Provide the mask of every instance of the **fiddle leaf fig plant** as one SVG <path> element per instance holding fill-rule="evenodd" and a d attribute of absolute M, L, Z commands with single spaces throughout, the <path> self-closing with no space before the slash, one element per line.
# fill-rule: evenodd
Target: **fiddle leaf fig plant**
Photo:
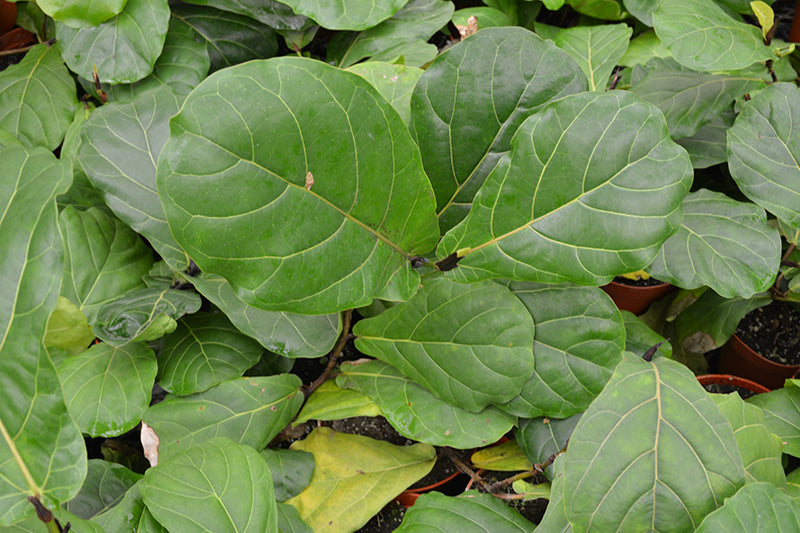
<path fill-rule="evenodd" d="M 686 338 L 711 349 L 725 341 L 743 314 L 777 296 L 790 301 L 797 292 L 800 175 L 797 124 L 800 113 L 793 49 L 768 28 L 769 6 L 730 0 L 519 0 L 486 0 L 484 7 L 443 0 L 330 1 L 132 0 L 78 7 L 76 1 L 18 1 L 19 21 L 39 42 L 10 54 L 19 61 L 0 73 L 0 531 L 356 531 L 383 517 L 400 493 L 448 468 L 471 476 L 470 489 L 422 496 L 399 526 L 400 531 L 468 528 L 557 531 L 711 531 L 736 519 L 763 526 L 745 506 L 770 499 L 787 511 L 763 514 L 764 526 L 786 532 L 799 512 L 797 474 L 784 474 L 782 454 L 797 455 L 800 438 L 796 385 L 748 401 L 709 395 L 683 363 Z M 599 286 L 624 275 L 668 281 L 684 290 L 671 309 L 667 300 L 641 318 L 622 312 Z M 548 497 L 544 513 L 523 516 L 508 500 Z M 659 312 L 676 320 L 669 331 L 655 331 Z"/>

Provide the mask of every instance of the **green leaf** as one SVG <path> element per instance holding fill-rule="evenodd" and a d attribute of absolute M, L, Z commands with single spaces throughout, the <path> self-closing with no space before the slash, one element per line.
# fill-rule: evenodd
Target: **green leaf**
<path fill-rule="evenodd" d="M 597 287 L 557 286 L 526 283 L 512 283 L 508 286 L 527 308 L 535 324 L 534 347 L 535 371 L 518 396 L 502 407 L 513 414 L 530 418 L 543 415 L 564 418 L 583 411 L 602 389 L 621 358 L 625 343 L 625 329 L 617 308 L 611 299 Z"/>
<path fill-rule="evenodd" d="M 581 68 L 589 82 L 589 91 L 604 91 L 608 87 L 609 79 L 613 69 L 619 62 L 626 50 L 633 30 L 625 24 L 615 24 L 598 26 L 580 26 L 563 30 L 559 32 L 555 41 L 557 46 L 573 57 Z"/>
<path fill-rule="evenodd" d="M 652 264 L 647 269 L 648 273 L 660 280 L 674 284 L 685 289 L 692 289 L 708 286 L 721 296 L 727 298 L 748 298 L 759 292 L 767 290 L 775 280 L 781 260 L 781 241 L 777 230 L 767 224 L 766 213 L 758 206 L 733 200 L 721 193 L 701 189 L 688 195 L 683 202 L 684 220 L 678 231 L 665 242 Z"/>
<path fill-rule="evenodd" d="M 141 278 L 147 273 L 154 263 L 151 251 L 138 235 L 116 218 L 97 208 L 93 208 L 83 211 L 67 206 L 59 215 L 60 228 L 66 246 L 65 255 L 65 271 L 60 294 L 78 306 L 91 324 L 95 323 L 98 312 L 102 306 L 115 300 L 122 294 L 145 286 Z"/>
<path fill-rule="evenodd" d="M 527 309 L 506 287 L 490 282 L 463 285 L 441 278 L 428 280 L 412 299 L 393 307 L 376 317 L 359 321 L 353 329 L 356 347 L 363 352 L 383 360 L 442 400 L 471 412 L 478 412 L 491 403 L 503 403 L 517 395 L 533 371 L 533 341 L 534 323 Z"/>
<path fill-rule="evenodd" d="M 316 466 L 311 484 L 300 494 L 286 502 L 298 509 L 301 518 L 317 533 L 357 530 L 399 493 L 424 476 L 432 469 L 436 459 L 435 449 L 430 445 L 419 443 L 408 446 L 398 446 L 359 435 L 352 435 L 335 432 L 325 427 L 315 429 L 306 439 L 294 442 L 290 449 L 311 452 L 314 456 Z"/>
<path fill-rule="evenodd" d="M 58 45 L 50 46 L 42 44 L 34 47 L 28 52 L 19 64 L 10 66 L 0 73 L 0 128 L 15 137 L 23 144 L 29 147 L 41 146 L 53 151 L 62 141 L 78 104 L 75 85 L 69 72 L 65 67 Z"/>
<path fill-rule="evenodd" d="M 189 280 L 200 293 L 220 309 L 240 331 L 255 339 L 268 350 L 289 358 L 306 357 L 316 357 L 326 354 L 333 348 L 341 329 L 341 318 L 338 313 L 323 315 L 302 315 L 284 312 L 266 311 L 247 304 L 237 297 L 231 286 L 223 277 L 203 273 Z"/>
<path fill-rule="evenodd" d="M 466 216 L 474 196 L 502 155 L 510 149 L 512 137 L 524 120 L 551 101 L 587 89 L 586 81 L 575 61 L 553 44 L 522 28 L 490 28 L 479 32 L 440 55 L 425 72 L 414 91 L 411 104 L 412 117 L 410 127 L 420 147 L 425 169 L 433 184 L 442 231 L 448 230 Z"/>
<path fill-rule="evenodd" d="M 410 439 L 438 446 L 448 446 L 460 449 L 468 449 L 489 444 L 495 442 L 511 429 L 516 422 L 515 418 L 491 406 L 478 413 L 471 413 L 438 399 L 430 392 L 406 378 L 395 368 L 381 361 L 374 360 L 356 366 L 345 365 L 336 380 L 337 385 L 344 388 L 352 388 L 370 397 L 375 401 L 390 424 L 402 435 Z"/>
<path fill-rule="evenodd" d="M 67 192 L 57 197 L 57 201 L 60 209 L 69 205 L 83 209 L 94 207 L 109 211 L 100 192 L 95 189 L 90 182 L 80 163 L 78 152 L 81 142 L 80 130 L 93 111 L 95 105 L 87 104 L 76 108 L 72 122 L 68 127 L 60 151 L 60 159 L 72 161 L 73 179 L 71 187 Z"/>
<path fill-rule="evenodd" d="M 733 334 L 738 323 L 748 312 L 759 307 L 769 304 L 772 300 L 767 293 L 761 293 L 749 298 L 724 298 L 709 290 L 704 292 L 699 299 L 679 314 L 676 320 L 676 328 L 683 346 L 686 350 L 703 353 L 722 346 Z"/>
<path fill-rule="evenodd" d="M 148 408 L 151 398 L 151 393 L 157 370 L 156 358 L 152 350 L 145 343 L 132 343 L 116 348 L 104 343 L 93 346 L 81 354 L 67 359 L 60 364 L 57 370 L 64 392 L 64 398 L 71 415 L 82 432 L 94 437 L 111 437 L 123 434 L 137 425 Z"/>
<path fill-rule="evenodd" d="M 652 17 L 653 11 L 657 8 L 659 3 L 651 0 L 622 0 L 625 8 L 632 15 L 648 26 L 653 26 L 653 21 Z"/>
<path fill-rule="evenodd" d="M 767 393 L 756 395 L 748 399 L 748 403 L 758 406 L 764 411 L 764 423 L 769 430 L 780 438 L 783 444 L 783 451 L 796 457 L 800 457 L 800 389 L 796 386 L 789 386 Z"/>
<path fill-rule="evenodd" d="M 207 76 L 210 66 L 209 52 L 205 42 L 195 30 L 175 17 L 171 17 L 162 52 L 159 56 L 154 65 L 152 73 L 141 80 L 132 84 L 117 84 L 105 87 L 110 102 L 130 102 L 138 95 L 145 91 L 165 85 L 171 87 L 177 94 L 186 95 Z"/>
<path fill-rule="evenodd" d="M 711 122 L 725 110 L 730 108 L 735 99 L 764 87 L 766 83 L 760 79 L 743 76 L 717 75 L 687 71 L 654 69 L 647 72 L 643 78 L 634 82 L 631 91 L 643 99 L 656 105 L 664 114 L 673 140 L 695 135 L 702 126 Z"/>
<path fill-rule="evenodd" d="M 287 5 L 281 2 L 273 0 L 191 0 L 187 3 L 214 7 L 224 11 L 230 12 L 254 19 L 277 30 L 301 30 L 313 25 L 313 21 L 302 15 L 297 14 Z"/>
<path fill-rule="evenodd" d="M 646 63 L 654 58 L 664 58 L 671 57 L 669 51 L 665 48 L 656 34 L 651 30 L 638 35 L 631 40 L 625 53 L 619 61 L 619 65 L 630 67 Z M 650 0 L 643 0 L 649 3 Z"/>
<path fill-rule="evenodd" d="M 131 342 L 154 340 L 174 331 L 177 326 L 176 320 L 185 314 L 195 313 L 200 307 L 202 299 L 194 292 L 153 287 L 135 290 L 127 293 L 116 300 L 103 305 L 98 312 L 94 332 L 100 339 L 114 346 L 122 346 Z"/>
<path fill-rule="evenodd" d="M 627 15 L 622 9 L 621 3 L 617 0 L 567 0 L 567 4 L 571 6 L 576 11 L 594 18 L 606 20 L 621 20 Z"/>
<path fill-rule="evenodd" d="M 781 462 L 782 452 L 782 441 L 766 427 L 764 419 L 764 412 L 759 408 L 751 404 L 745 403 L 737 393 L 722 395 L 713 393 L 712 397 L 733 428 L 735 436 L 744 465 L 748 483 L 768 482 L 781 489 L 787 489 L 786 476 Z"/>
<path fill-rule="evenodd" d="M 278 49 L 277 39 L 274 30 L 269 26 L 247 16 L 203 6 L 178 5 L 173 7 L 173 19 L 193 29 L 205 45 L 211 62 L 211 72 L 253 59 L 261 59 L 274 56 Z"/>
<path fill-rule="evenodd" d="M 515 433 L 515 437 L 531 463 L 538 464 L 544 463 L 552 456 L 560 452 L 567 444 L 582 414 L 580 413 L 565 419 L 558 419 L 540 418 L 525 420 L 520 420 L 519 428 Z M 551 463 L 544 471 L 545 476 L 552 480 L 556 479 L 554 472 L 554 467 Z"/>
<path fill-rule="evenodd" d="M 132 471 L 121 465 L 97 459 L 90 459 L 88 463 L 87 475 L 79 493 L 71 500 L 64 505 L 64 509 L 84 519 L 89 520 L 119 504 L 130 488 L 143 476 Z"/>
<path fill-rule="evenodd" d="M 324 28 L 335 30 L 364 30 L 372 27 L 384 20 L 391 17 L 409 1 L 407 0 L 385 0 L 378 2 L 371 0 L 283 0 L 283 2 L 291 7 L 294 12 L 307 16 L 315 21 Z"/>
<path fill-rule="evenodd" d="M 143 420 L 154 429 L 160 438 L 159 459 L 164 460 L 197 444 L 221 435 L 257 449 L 263 449 L 295 416 L 303 402 L 300 379 L 295 375 L 284 374 L 277 376 L 242 378 L 225 382 L 204 392 L 184 397 L 168 396 L 166 400 L 150 407 Z"/>
<path fill-rule="evenodd" d="M 707 516 L 696 531 L 700 533 L 708 533 L 720 531 L 742 531 L 786 533 L 800 530 L 800 510 L 790 497 L 769 483 L 756 483 L 745 486 L 732 497 L 726 500 L 723 506 Z"/>
<path fill-rule="evenodd" d="M 559 99 L 525 121 L 514 136 L 510 153 L 504 154 L 476 196 L 468 217 L 445 235 L 436 252 L 441 259 L 459 251 L 460 263 L 450 274 L 460 281 L 502 277 L 524 281 L 604 284 L 617 275 L 642 269 L 651 262 L 664 240 L 677 230 L 682 216 L 680 204 L 691 182 L 691 167 L 687 153 L 670 139 L 663 116 L 655 107 L 624 91 L 585 93 Z"/>
<path fill-rule="evenodd" d="M 36 4 L 47 15 L 57 21 L 75 28 L 79 28 L 97 25 L 121 12 L 128 0 L 103 0 L 99 2 L 87 2 L 79 0 L 37 0 Z"/>
<path fill-rule="evenodd" d="M 85 520 L 69 512 L 59 508 L 52 509 L 53 517 L 58 520 L 62 524 L 70 524 L 70 531 L 74 531 L 84 533 L 106 533 L 103 529 L 93 522 Z M 4 533 L 42 533 L 44 526 L 42 522 L 35 514 L 34 516 L 10 526 L 0 529 Z"/>
<path fill-rule="evenodd" d="M 749 198 L 794 228 L 800 230 L 800 165 L 798 161 L 800 157 L 800 134 L 795 126 L 800 118 L 800 90 L 794 84 L 777 83 L 756 94 L 743 108 L 728 132 L 729 169 L 740 190 Z"/>
<path fill-rule="evenodd" d="M 294 507 L 288 504 L 278 503 L 277 505 L 278 517 L 278 530 L 282 533 L 313 533 L 313 531 L 302 519 L 299 514 L 299 511 Z"/>
<path fill-rule="evenodd" d="M 494 8 L 481 6 L 469 7 L 459 9 L 453 13 L 452 22 L 458 26 L 467 26 L 468 20 L 471 16 L 475 16 L 478 25 L 478 29 L 482 29 L 490 27 L 496 27 L 513 26 L 515 25 L 511 18 L 504 12 Z"/>
<path fill-rule="evenodd" d="M 371 57 L 373 61 L 384 61 L 392 63 L 401 55 L 405 55 L 407 59 L 403 63 L 410 66 L 421 66 L 436 55 L 435 45 L 422 45 L 427 49 L 432 49 L 432 56 L 421 61 L 410 61 L 406 48 L 409 44 L 427 41 L 436 31 L 445 26 L 452 16 L 454 8 L 452 3 L 439 0 L 411 0 L 391 18 L 361 32 L 343 32 L 335 34 L 330 40 L 327 50 L 327 60 L 342 68 L 352 65 L 367 57 Z"/>
<path fill-rule="evenodd" d="M 82 311 L 66 298 L 59 296 L 55 308 L 49 318 L 44 343 L 47 348 L 54 347 L 63 349 L 71 355 L 75 355 L 85 351 L 95 337 L 91 327 Z"/>
<path fill-rule="evenodd" d="M 296 425 L 311 420 L 336 420 L 358 416 L 382 416 L 383 414 L 379 406 L 369 397 L 355 390 L 339 388 L 335 381 L 326 381 L 315 390 L 308 398 L 293 424 Z"/>
<path fill-rule="evenodd" d="M 757 18 L 762 30 L 762 36 L 765 42 L 766 41 L 771 29 L 774 27 L 775 23 L 774 11 L 767 3 L 760 1 L 749 2 L 753 12 Z"/>
<path fill-rule="evenodd" d="M 140 487 L 141 493 L 145 503 L 156 519 L 171 531 L 192 531 L 200 529 L 221 533 L 230 532 L 242 533 L 246 532 L 259 533 L 266 531 L 277 531 L 277 512 L 270 473 L 266 464 L 256 451 L 223 437 L 219 437 L 190 448 L 168 461 L 148 470 Z M 182 511 L 187 502 L 191 502 L 191 512 Z"/>
<path fill-rule="evenodd" d="M 714 2 L 703 0 L 671 0 L 667 2 L 661 2 L 653 14 L 653 24 L 657 35 L 678 62 L 694 70 L 707 71 L 732 70 L 744 68 L 754 63 L 776 58 L 771 49 L 763 43 L 760 31 L 756 27 L 734 19 Z"/>
<path fill-rule="evenodd" d="M 385 63 L 374 61 L 367 61 L 352 66 L 347 69 L 369 81 L 387 101 L 389 101 L 404 121 L 408 124 L 410 117 L 410 106 L 411 94 L 424 71 L 420 69 L 403 65 Z"/>
<path fill-rule="evenodd" d="M 731 426 L 691 372 L 685 366 L 665 358 L 646 362 L 637 357 L 629 357 L 620 364 L 605 389 L 585 412 L 571 436 L 566 456 L 564 475 L 565 512 L 575 531 L 602 530 L 692 530 L 726 498 L 733 495 L 745 482 L 745 474 Z"/>
<path fill-rule="evenodd" d="M 127 0 L 123 11 L 114 17 L 96 26 L 78 29 L 70 27 L 62 23 L 56 23 L 56 36 L 62 47 L 62 56 L 71 70 L 86 79 L 91 80 L 95 69 L 101 82 L 116 83 L 130 83 L 140 80 L 152 72 L 154 64 L 162 51 L 168 27 L 170 10 L 166 0 Z"/>
<path fill-rule="evenodd" d="M 549 502 L 544 516 L 538 527 L 540 530 L 550 532 L 573 533 L 572 526 L 566 517 L 564 487 L 564 454 L 557 456 L 552 466 L 554 473 L 551 486 Z"/>
<path fill-rule="evenodd" d="M 117 505 L 105 512 L 93 518 L 94 522 L 102 526 L 106 532 L 125 533 L 167 533 L 166 528 L 159 524 L 145 506 L 139 488 L 143 482 L 139 481 L 125 493 L 122 499 Z"/>
<path fill-rule="evenodd" d="M 788 492 L 789 496 L 794 500 L 795 505 L 800 505 L 800 469 L 795 469 L 787 475 L 788 488 Z"/>
<path fill-rule="evenodd" d="M 310 453 L 296 450 L 278 449 L 268 449 L 261 450 L 260 454 L 269 467 L 272 477 L 276 500 L 282 502 L 301 493 L 310 482 L 315 468 L 314 456 Z"/>
<path fill-rule="evenodd" d="M 62 244 L 58 229 L 55 196 L 69 189 L 70 177 L 69 163 L 59 161 L 45 148 L 28 149 L 18 144 L 0 149 L 0 251 L 0 277 L 3 289 L 0 293 L 0 466 L 0 525 L 8 525 L 34 512 L 27 496 L 38 494 L 45 505 L 52 508 L 68 500 L 78 492 L 86 471 L 86 453 L 82 437 L 65 406 L 57 376 L 43 343 L 48 318 L 56 304 L 63 265 Z"/>
<path fill-rule="evenodd" d="M 505 532 L 532 532 L 536 526 L 493 495 L 469 491 L 457 497 L 448 496 L 434 491 L 420 496 L 415 503 L 406 513 L 400 527 L 395 530 L 399 533 L 425 533 L 433 530 L 444 531 L 457 531 L 463 533 Z"/>
<path fill-rule="evenodd" d="M 641 356 L 645 354 L 649 349 L 658 344 L 662 343 L 655 352 L 654 357 L 664 357 L 671 358 L 673 354 L 673 349 L 671 343 L 662 341 L 668 340 L 648 326 L 644 321 L 629 311 L 621 311 L 626 331 L 625 346 L 625 350 Z"/>
<path fill-rule="evenodd" d="M 420 282 L 407 257 L 430 250 L 438 236 L 432 194 L 415 145 L 402 119 L 368 82 L 358 76 L 307 58 L 284 57 L 242 64 L 213 74 L 192 92 L 171 122 L 172 134 L 159 159 L 158 188 L 174 237 L 204 271 L 222 275 L 237 289 L 237 295 L 246 302 L 268 310 L 322 314 L 369 304 L 372 298 L 407 299 L 415 292 Z M 335 143 L 318 142 L 319 131 L 343 141 Z M 258 225 L 263 238 L 251 239 L 250 229 Z M 347 257 L 346 261 L 327 261 L 333 257 Z M 241 196 L 242 186 L 250 191 Z"/>
<path fill-rule="evenodd" d="M 476 452 L 471 456 L 470 461 L 474 468 L 496 471 L 504 471 L 508 472 L 532 470 L 533 466 L 526 456 L 524 451 L 518 443 L 514 440 L 510 440 L 497 445 L 482 449 Z"/>
<path fill-rule="evenodd" d="M 164 338 L 164 342 L 158 355 L 158 383 L 168 391 L 180 395 L 184 395 L 202 391 L 229 379 L 240 376 L 260 359 L 263 349 L 259 343 L 238 331 L 222 313 L 198 313 L 179 320 L 176 330 Z"/>
<path fill-rule="evenodd" d="M 180 99 L 170 88 L 164 87 L 140 95 L 128 104 L 107 104 L 93 113 L 82 129 L 83 142 L 79 151 L 80 161 L 92 184 L 103 193 L 106 202 L 118 217 L 135 231 L 147 238 L 156 250 L 174 269 L 181 270 L 188 265 L 188 259 L 171 235 L 156 188 L 156 162 L 169 134 L 168 120 L 180 109 Z"/>
<path fill-rule="evenodd" d="M 712 121 L 699 129 L 696 134 L 676 140 L 676 142 L 685 148 L 691 157 L 693 169 L 702 169 L 728 161 L 727 144 L 727 132 L 733 124 L 736 115 L 731 108 L 725 110 Z"/>

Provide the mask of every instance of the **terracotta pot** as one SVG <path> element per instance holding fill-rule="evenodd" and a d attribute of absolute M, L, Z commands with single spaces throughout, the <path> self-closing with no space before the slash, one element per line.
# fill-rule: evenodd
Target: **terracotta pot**
<path fill-rule="evenodd" d="M 429 492 L 444 485 L 449 482 L 452 481 L 462 473 L 457 470 L 456 472 L 437 482 L 424 487 L 415 488 L 406 490 L 396 497 L 396 500 L 400 502 L 406 508 L 413 506 L 419 496 L 424 493 Z"/>
<path fill-rule="evenodd" d="M 721 385 L 726 385 L 738 387 L 745 389 L 757 394 L 768 392 L 770 389 L 756 382 L 738 376 L 726 374 L 709 374 L 697 376 L 698 381 L 702 385 L 716 384 Z"/>
<path fill-rule="evenodd" d="M 5 0 L 0 0 L 0 35 L 2 35 L 9 31 L 16 26 L 17 9 L 16 4 Z"/>
<path fill-rule="evenodd" d="M 663 283 L 659 285 L 643 286 L 635 286 L 613 281 L 610 283 L 600 288 L 609 294 L 619 309 L 629 311 L 637 315 L 644 313 L 654 301 L 658 300 L 675 290 L 674 286 L 667 283 Z"/>
<path fill-rule="evenodd" d="M 785 365 L 777 363 L 765 358 L 750 348 L 738 336 L 733 335 L 721 349 L 719 366 L 720 372 L 745 377 L 761 384 L 771 389 L 778 389 L 783 387 L 785 379 L 793 377 L 800 369 L 800 365 Z"/>
<path fill-rule="evenodd" d="M 22 28 L 16 28 L 0 36 L 0 51 L 15 50 L 23 47 L 35 41 L 34 35 Z"/>
<path fill-rule="evenodd" d="M 789 36 L 789 42 L 797 43 L 800 42 L 800 11 L 796 7 L 794 14 Z"/>

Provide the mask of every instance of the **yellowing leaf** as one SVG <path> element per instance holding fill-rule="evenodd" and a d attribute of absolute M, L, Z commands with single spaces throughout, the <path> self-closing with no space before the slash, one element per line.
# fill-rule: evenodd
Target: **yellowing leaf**
<path fill-rule="evenodd" d="M 762 34 L 766 42 L 768 34 L 774 25 L 774 13 L 771 6 L 762 1 L 758 0 L 750 2 L 750 5 L 754 13 L 757 18 L 762 29 Z"/>
<path fill-rule="evenodd" d="M 86 350 L 95 337 L 84 313 L 65 297 L 59 296 L 56 306 L 49 318 L 44 341 L 46 346 L 62 348 L 71 355 L 76 355 Z"/>
<path fill-rule="evenodd" d="M 479 468 L 496 471 L 522 471 L 532 469 L 532 465 L 517 442 L 512 440 L 492 447 L 480 450 L 472 455 L 471 460 L 475 468 Z"/>

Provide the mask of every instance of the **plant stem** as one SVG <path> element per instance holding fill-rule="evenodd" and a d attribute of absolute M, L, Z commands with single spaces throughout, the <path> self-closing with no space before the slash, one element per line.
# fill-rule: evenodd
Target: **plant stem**
<path fill-rule="evenodd" d="M 451 448 L 447 447 L 443 447 L 441 448 L 448 457 L 461 472 L 467 475 L 476 483 L 487 492 L 491 492 L 489 489 L 489 485 L 474 471 L 467 465 L 455 454 Z"/>
<path fill-rule="evenodd" d="M 770 293 L 774 299 L 781 299 L 786 296 L 779 288 L 784 276 L 783 272 L 779 272 L 773 285 L 770 289 Z M 797 246 L 793 242 L 788 247 L 781 260 L 781 264 L 789 260 L 789 258 Z"/>
<path fill-rule="evenodd" d="M 328 363 L 325 369 L 321 375 L 304 390 L 305 397 L 308 398 L 321 384 L 327 380 L 343 350 L 346 342 L 352 338 L 350 334 L 350 328 L 352 317 L 352 310 L 348 310 L 344 312 L 342 333 L 336 345 L 330 354 Z"/>
<path fill-rule="evenodd" d="M 1 419 L 0 420 L 0 433 L 1 433 L 25 479 L 34 497 L 38 499 L 41 496 L 42 490 L 36 483 L 21 456 L 14 442 Z"/>

